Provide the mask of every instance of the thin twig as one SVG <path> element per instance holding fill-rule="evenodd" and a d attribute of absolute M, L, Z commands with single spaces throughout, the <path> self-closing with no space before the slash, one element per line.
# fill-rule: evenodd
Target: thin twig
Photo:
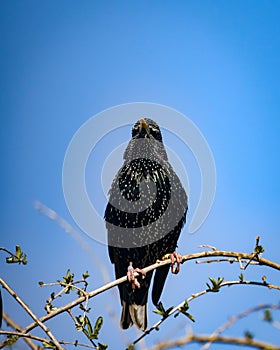
<path fill-rule="evenodd" d="M 77 341 L 73 342 L 61 341 L 60 344 L 65 345 L 72 345 L 76 347 L 78 346 L 83 347 L 89 348 L 92 349 L 96 349 L 96 346 L 91 345 L 87 344 L 79 343 Z"/>
<path fill-rule="evenodd" d="M 198 260 L 197 259 L 196 264 L 214 263 L 227 262 L 231 264 L 239 262 L 244 263 L 248 262 L 244 260 L 233 259 L 227 258 L 222 258 L 220 259 L 213 259 L 203 260 Z M 259 265 L 259 262 L 253 261 L 252 262 L 251 260 L 250 265 Z M 244 268 L 242 265 L 241 269 L 243 270 Z"/>
<path fill-rule="evenodd" d="M 208 248 L 212 250 L 213 251 L 217 251 L 217 248 L 214 246 L 207 244 L 201 244 L 203 245 L 199 245 L 198 248 Z"/>
<path fill-rule="evenodd" d="M 20 332 L 22 329 L 22 327 L 11 319 L 7 313 L 3 312 L 3 319 L 6 323 L 9 326 L 15 330 Z M 34 343 L 30 338 L 27 337 L 23 339 L 32 350 L 37 350 L 37 346 Z M 1 343 L 0 344 L 0 349 L 6 346 L 5 341 Z"/>
<path fill-rule="evenodd" d="M 61 281 L 52 283 L 43 283 L 41 282 L 39 283 L 40 287 L 49 286 L 57 286 L 55 285 L 63 286 L 63 288 L 56 294 L 55 295 L 51 294 L 50 298 L 46 301 L 45 308 L 48 314 L 52 312 L 50 306 L 53 300 L 57 299 L 59 297 L 69 289 L 67 288 L 71 288 L 72 287 L 78 291 L 86 297 L 87 297 L 88 292 L 87 292 L 83 289 L 74 285 L 83 282 L 85 282 L 85 280 L 78 280 L 80 281 L 75 281 L 71 283 L 66 283 Z"/>
<path fill-rule="evenodd" d="M 44 338 L 37 336 L 33 335 L 29 333 L 25 333 L 13 331 L 10 331 L 0 330 L 0 334 L 3 335 L 20 337 L 25 338 L 23 339 L 27 342 L 28 340 L 31 341 L 31 339 L 41 342 L 46 342 L 50 341 L 46 338 Z M 73 342 L 61 341 L 59 343 L 62 345 L 72 345 L 76 347 L 78 346 L 92 349 L 96 349 L 96 346 L 91 345 L 87 344 L 80 343 L 77 341 Z M 32 349 L 37 350 L 38 348 L 38 346 L 37 346 L 32 342 L 34 346 Z M 1 348 L 8 345 L 4 343 L 1 344 L 0 348 Z"/>
<path fill-rule="evenodd" d="M 192 260 L 219 256 L 240 258 L 249 260 L 251 258 L 251 254 L 239 252 L 219 251 L 207 251 L 197 253 L 189 254 L 182 256 L 182 261 L 184 262 Z M 82 296 L 77 299 L 63 306 L 40 318 L 40 322 L 44 322 L 68 310 L 73 308 L 82 303 L 86 300 L 86 296 Z M 107 284 L 88 293 L 88 297 L 89 299 L 110 289 L 118 285 L 127 281 L 127 276 L 124 276 Z M 162 261 L 157 261 L 156 263 L 149 266 L 143 269 L 146 273 L 153 270 L 166 265 L 171 265 L 171 259 L 167 259 Z M 260 257 L 258 261 L 258 265 L 263 266 L 268 266 L 276 270 L 280 270 L 280 264 Z M 37 323 L 35 322 L 26 327 L 22 332 L 28 332 L 37 327 Z M 136 271 L 133 276 L 137 277 L 139 275 Z"/>
<path fill-rule="evenodd" d="M 212 338 L 213 339 L 214 339 L 219 336 L 223 332 L 228 329 L 235 323 L 239 320 L 246 317 L 251 314 L 265 309 L 280 309 L 280 304 L 263 304 L 246 310 L 234 316 L 230 317 L 228 321 L 215 330 L 210 336 L 209 338 L 209 342 L 203 346 L 201 350 L 208 350 L 211 345 L 213 342 Z"/>
<path fill-rule="evenodd" d="M 166 315 L 157 322 L 132 343 L 134 345 L 137 343 L 149 334 L 154 330 L 158 330 L 159 326 L 168 318 L 183 307 L 186 301 L 189 303 L 190 302 L 196 298 L 197 298 L 208 293 L 213 292 L 211 289 L 206 289 L 196 294 L 192 294 L 192 296 L 183 301 L 175 307 Z M 273 285 L 261 282 L 253 281 L 227 281 L 220 284 L 220 288 L 227 286 L 238 285 L 256 285 L 269 288 L 270 289 L 275 289 L 280 290 L 280 286 Z"/>
<path fill-rule="evenodd" d="M 240 265 L 241 269 L 246 270 L 247 266 L 248 267 L 252 260 L 257 259 L 255 260 L 259 261 L 259 254 L 258 250 L 259 244 L 260 236 L 256 236 L 256 239 L 254 251 L 251 256 L 251 257 L 247 263 L 243 268 L 243 266 L 240 260 Z"/>
<path fill-rule="evenodd" d="M 14 257 L 15 257 L 17 256 L 6 248 L 4 247 L 0 247 L 0 251 L 3 251 Z"/>
<path fill-rule="evenodd" d="M 45 326 L 43 322 L 39 319 L 37 317 L 28 306 L 15 292 L 5 281 L 0 278 L 0 283 L 3 287 L 3 288 L 7 290 L 21 306 L 31 317 L 35 322 L 35 324 L 41 327 L 49 337 L 58 350 L 63 350 L 63 349 L 48 327 Z M 21 332 L 25 333 L 24 330 Z"/>
<path fill-rule="evenodd" d="M 32 339 L 37 341 L 44 342 L 49 342 L 49 339 L 33 335 L 29 333 L 23 333 L 19 331 L 14 331 L 0 330 L 0 335 L 3 335 L 20 337 L 24 338 L 25 341 Z M 1 348 L 2 348 L 8 345 L 4 343 L 6 342 L 3 342 L 0 347 Z M 38 349 L 38 348 L 33 342 L 33 345 L 36 346 L 32 349 Z"/>
<path fill-rule="evenodd" d="M 280 347 L 272 344 L 266 343 L 248 338 L 224 337 L 218 336 L 212 339 L 214 343 L 226 344 L 230 344 L 241 345 L 253 348 L 264 350 L 280 350 Z M 153 350 L 157 350 L 168 349 L 182 346 L 187 344 L 194 343 L 204 343 L 208 342 L 211 336 L 207 335 L 201 335 L 189 334 L 177 340 L 171 341 L 167 341 L 159 343 L 150 349 Z"/>

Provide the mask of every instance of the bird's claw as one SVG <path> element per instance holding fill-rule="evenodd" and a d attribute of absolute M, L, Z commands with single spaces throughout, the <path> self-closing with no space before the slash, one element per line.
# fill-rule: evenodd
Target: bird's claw
<path fill-rule="evenodd" d="M 130 265 L 128 267 L 127 274 L 127 278 L 128 282 L 131 282 L 131 286 L 133 290 L 137 288 L 140 288 L 140 284 L 137 278 L 137 277 L 134 276 L 135 271 L 136 272 L 144 279 L 146 275 L 146 273 L 144 270 L 137 268 L 134 269 L 132 265 L 132 263 L 130 263 Z"/>
<path fill-rule="evenodd" d="M 171 267 L 171 272 L 174 274 L 178 274 L 180 270 L 180 265 L 182 262 L 182 258 L 181 254 L 175 252 L 171 254 L 170 253 Z M 175 264 L 176 262 L 176 266 L 175 268 Z"/>

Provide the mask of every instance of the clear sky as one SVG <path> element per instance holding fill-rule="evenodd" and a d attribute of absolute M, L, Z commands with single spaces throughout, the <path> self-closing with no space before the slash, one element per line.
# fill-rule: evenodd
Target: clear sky
<path fill-rule="evenodd" d="M 1 68 L 1 183 L 1 245 L 11 249 L 19 243 L 28 256 L 28 266 L 5 266 L 5 254 L 0 258 L 1 274 L 38 315 L 42 315 L 44 303 L 53 289 L 36 287 L 38 281 L 52 282 L 63 276 L 70 267 L 77 277 L 87 270 L 91 273 L 90 288 L 94 289 L 105 282 L 97 258 L 109 275 L 109 280 L 114 278 L 106 247 L 82 233 L 79 243 L 52 221 L 34 209 L 33 202 L 38 200 L 54 210 L 80 232 L 66 206 L 62 186 L 62 167 L 67 146 L 75 133 L 89 118 L 106 109 L 123 103 L 148 102 L 162 104 L 178 110 L 193 121 L 207 140 L 216 164 L 217 184 L 215 200 L 208 218 L 195 234 L 190 235 L 186 226 L 179 243 L 179 252 L 184 253 L 197 252 L 199 244 L 211 244 L 220 249 L 251 252 L 254 247 L 255 236 L 260 235 L 266 258 L 279 262 L 279 212 L 280 88 L 280 26 L 279 21 L 280 1 L 240 1 L 82 1 L 4 1 L 0 2 Z M 255 287 L 244 288 L 238 286 L 199 299 L 190 305 L 197 323 L 191 325 L 184 317 L 168 320 L 159 332 L 146 337 L 145 344 L 149 346 L 161 340 L 179 337 L 191 326 L 194 332 L 211 333 L 230 316 L 261 303 L 279 303 L 279 293 Z M 178 276 L 169 276 L 162 299 L 165 306 L 175 305 L 191 294 L 204 289 L 207 278 L 221 276 L 228 280 L 237 279 L 240 272 L 238 266 L 217 264 L 201 265 L 186 263 Z M 104 315 L 104 326 L 100 335 L 100 342 L 108 343 L 110 349 L 121 349 L 136 337 L 135 329 L 124 332 L 119 329 L 120 306 L 116 293 L 109 291 L 91 301 L 91 319 Z M 98 212 L 102 213 L 106 204 L 106 198 L 95 183 L 97 169 L 101 169 L 105 157 L 102 146 L 108 153 L 118 145 L 129 140 L 131 126 L 118 130 L 119 144 L 113 135 L 108 135 L 91 156 L 86 175 L 90 195 L 97 205 Z M 163 138 L 187 168 L 190 184 L 190 218 L 197 204 L 199 189 L 199 172 L 190 152 L 167 131 L 163 131 Z M 279 344 L 279 332 L 261 321 L 261 315 L 255 315 L 233 327 L 230 334 L 242 336 L 245 330 L 249 330 L 259 338 Z M 84 338 L 76 335 L 70 319 L 67 315 L 50 324 L 59 339 L 72 340 Z M 256 267 L 244 272 L 245 278 L 259 280 L 265 274 L 269 282 L 279 285 L 279 273 Z M 6 311 L 22 326 L 30 322 L 7 295 L 3 293 Z M 149 325 L 159 318 L 152 313 L 153 306 L 149 303 Z M 81 245 L 81 240 L 89 245 L 91 252 L 87 252 Z"/>

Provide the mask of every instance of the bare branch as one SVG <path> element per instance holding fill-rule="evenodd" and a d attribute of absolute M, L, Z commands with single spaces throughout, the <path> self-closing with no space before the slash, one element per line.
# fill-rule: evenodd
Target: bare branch
<path fill-rule="evenodd" d="M 208 248 L 214 251 L 217 251 L 217 248 L 211 245 L 207 244 L 202 244 L 204 245 L 199 245 L 198 248 Z"/>
<path fill-rule="evenodd" d="M 245 260 L 241 260 L 233 258 L 221 258 L 219 259 L 214 259 L 202 260 L 198 260 L 197 259 L 196 264 L 216 263 L 225 262 L 231 263 L 229 264 L 237 263 L 241 264 L 240 267 L 243 271 L 244 270 L 243 263 L 247 263 L 247 261 Z M 250 265 L 259 265 L 259 262 L 253 261 L 252 262 L 251 260 Z"/>
<path fill-rule="evenodd" d="M 197 298 L 208 293 L 213 292 L 211 289 L 206 289 L 202 291 L 195 294 L 193 294 L 188 298 L 175 307 L 166 315 L 162 318 L 149 329 L 146 331 L 138 338 L 131 344 L 135 345 L 137 343 L 149 334 L 154 330 L 158 330 L 160 325 L 176 312 L 180 310 L 184 305 L 187 300 L 188 303 Z M 280 290 L 280 286 L 277 286 L 261 282 L 251 281 L 227 281 L 222 283 L 221 283 L 219 287 L 221 288 L 226 286 L 239 285 L 256 285 L 269 288 L 270 289 L 275 289 Z"/>
<path fill-rule="evenodd" d="M 0 335 L 3 335 L 20 337 L 24 338 L 24 339 L 28 344 L 29 346 L 28 340 L 31 341 L 31 339 L 42 342 L 49 342 L 49 339 L 36 336 L 29 333 L 23 333 L 19 331 L 14 331 L 0 330 Z M 37 350 L 38 348 L 32 341 L 33 347 L 32 345 L 32 349 Z M 4 341 L 0 346 L 0 348 L 7 346 L 7 343 L 6 345 Z"/>
<path fill-rule="evenodd" d="M 8 249 L 4 247 L 0 247 L 0 251 L 3 251 L 7 253 L 12 256 L 15 256 L 13 252 L 9 251 Z"/>
<path fill-rule="evenodd" d="M 3 288 L 7 290 L 21 306 L 31 317 L 35 322 L 35 324 L 41 327 L 49 337 L 53 343 L 54 343 L 58 350 L 63 350 L 63 348 L 62 348 L 57 340 L 51 332 L 49 328 L 45 326 L 43 322 L 37 318 L 37 317 L 28 306 L 27 304 L 23 302 L 23 301 L 14 291 L 5 281 L 0 278 L 0 283 L 3 287 Z"/>
<path fill-rule="evenodd" d="M 60 344 L 65 345 L 72 345 L 76 347 L 78 346 L 83 347 L 89 348 L 92 349 L 96 349 L 96 346 L 91 345 L 87 344 L 80 343 L 76 342 L 78 341 L 74 342 L 61 341 Z"/>
<path fill-rule="evenodd" d="M 214 339 L 220 335 L 223 332 L 231 327 L 234 323 L 243 318 L 246 317 L 251 314 L 265 309 L 280 309 L 280 304 L 263 304 L 246 310 L 240 313 L 235 316 L 230 317 L 228 321 L 211 334 L 210 339 Z M 212 340 L 209 340 L 209 342 L 203 346 L 202 350 L 206 350 L 210 347 L 213 342 Z"/>
<path fill-rule="evenodd" d="M 12 328 L 17 331 L 21 331 L 22 327 L 13 320 L 4 312 L 3 313 L 3 320 L 5 320 L 6 324 Z M 37 350 L 37 347 L 29 337 L 26 337 L 23 339 L 32 350 Z M 0 349 L 4 347 L 5 345 L 5 341 L 1 343 L 0 344 Z"/>
<path fill-rule="evenodd" d="M 230 344 L 246 346 L 257 349 L 268 350 L 280 350 L 280 347 L 275 345 L 248 338 L 223 337 L 219 336 L 213 337 L 210 335 L 201 335 L 189 334 L 184 337 L 177 340 L 171 341 L 167 341 L 159 343 L 149 350 L 155 350 L 170 349 L 175 347 L 179 347 L 187 344 L 194 343 L 204 343 L 211 341 L 215 343 L 226 344 Z"/>
<path fill-rule="evenodd" d="M 240 257 L 242 259 L 249 260 L 252 258 L 252 254 L 245 253 L 239 252 L 217 251 L 205 251 L 207 252 L 202 252 L 184 255 L 182 258 L 183 262 L 198 259 L 223 256 L 224 257 L 232 257 L 236 258 Z M 64 312 L 77 306 L 82 303 L 86 300 L 86 296 L 82 296 L 77 299 L 63 306 L 40 318 L 40 322 L 44 322 Z M 118 285 L 127 281 L 127 276 L 124 276 L 107 284 L 88 293 L 88 297 L 89 299 L 110 289 Z M 258 265 L 263 266 L 267 266 L 280 271 L 280 264 L 261 257 L 259 256 Z M 149 266 L 143 269 L 146 273 L 153 270 L 166 265 L 170 265 L 171 261 L 170 258 L 162 261 L 157 261 L 156 263 Z M 22 332 L 28 332 L 37 327 L 37 323 L 35 322 L 26 327 Z M 136 278 L 139 273 L 135 272 L 134 274 Z"/>
<path fill-rule="evenodd" d="M 33 345 L 31 349 L 38 350 L 38 346 L 37 346 L 30 340 L 32 339 L 41 342 L 46 342 L 50 341 L 46 338 L 44 338 L 37 336 L 33 335 L 29 333 L 25 333 L 13 331 L 10 331 L 0 330 L 0 334 L 3 335 L 11 336 L 22 337 L 27 343 L 31 341 Z M 76 347 L 78 346 L 92 349 L 96 349 L 96 346 L 80 343 L 77 341 L 73 342 L 61 341 L 59 343 L 62 345 L 72 345 Z M 2 348 L 6 346 L 5 342 L 3 342 L 0 346 L 0 348 Z"/>

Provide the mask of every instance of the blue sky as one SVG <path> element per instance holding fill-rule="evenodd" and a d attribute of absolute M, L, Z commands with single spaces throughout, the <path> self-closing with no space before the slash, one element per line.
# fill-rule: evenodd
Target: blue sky
<path fill-rule="evenodd" d="M 212 151 L 216 163 L 217 179 L 216 197 L 211 211 L 203 226 L 193 235 L 189 235 L 186 228 L 180 240 L 179 251 L 183 253 L 196 252 L 199 244 L 212 244 L 220 249 L 251 252 L 256 235 L 260 235 L 267 259 L 279 260 L 279 180 L 280 176 L 279 155 L 280 138 L 279 95 L 280 26 L 278 17 L 280 5 L 277 1 L 177 1 L 99 1 L 46 1 L 2 1 L 0 5 L 1 65 L 1 148 L 2 152 L 1 193 L 1 245 L 11 249 L 17 244 L 28 254 L 28 266 L 6 266 L 2 255 L 1 274 L 39 315 L 43 314 L 43 303 L 52 290 L 37 288 L 37 282 L 41 280 L 50 282 L 62 277 L 69 267 L 77 276 L 88 270 L 91 276 L 91 290 L 103 284 L 103 277 L 94 259 L 99 258 L 113 280 L 113 268 L 109 262 L 106 247 L 81 234 L 82 240 L 90 245 L 92 253 L 88 253 L 55 223 L 36 211 L 33 206 L 34 200 L 39 200 L 54 210 L 79 230 L 67 209 L 62 190 L 62 166 L 68 144 L 79 127 L 95 114 L 119 104 L 143 101 L 162 104 L 180 111 L 193 121 L 204 135 Z M 275 292 L 253 287 L 244 288 L 236 287 L 198 300 L 191 305 L 191 311 L 197 321 L 193 326 L 194 332 L 211 333 L 230 316 L 259 303 L 278 303 L 279 295 Z M 217 264 L 195 265 L 185 264 L 181 275 L 169 277 L 163 297 L 164 305 L 174 305 L 193 293 L 202 290 L 209 276 L 236 279 L 240 272 L 237 266 Z M 119 302 L 112 292 L 107 292 L 92 301 L 92 318 L 103 315 L 105 323 L 99 341 L 109 343 L 111 349 L 121 349 L 126 342 L 135 339 L 135 331 L 121 332 L 109 312 L 113 313 L 118 321 L 120 310 Z M 163 138 L 171 146 L 188 170 L 190 185 L 190 216 L 197 204 L 199 189 L 198 172 L 191 154 L 166 131 Z M 232 334 L 241 335 L 248 329 L 263 339 L 276 343 L 280 333 L 257 320 L 251 318 L 232 329 Z M 190 324 L 182 318 L 167 322 L 160 332 L 146 338 L 146 344 L 151 345 L 160 340 L 182 335 Z M 76 336 L 67 317 L 62 317 L 53 326 L 59 338 L 74 340 Z M 279 284 L 279 274 L 263 268 L 249 268 L 244 277 L 260 280 L 265 273 L 271 283 Z M 106 203 L 106 198 L 90 182 L 90 170 L 94 171 L 94 163 L 89 163 L 87 178 L 89 189 L 101 213 Z M 4 292 L 5 310 L 21 324 L 30 322 Z M 119 130 L 120 143 L 127 142 L 130 136 L 130 127 Z M 102 151 L 91 158 L 100 167 L 104 161 Z M 113 136 L 105 139 L 108 150 L 115 147 L 116 141 Z M 158 318 L 151 313 L 153 306 L 149 305 L 149 325 Z"/>

